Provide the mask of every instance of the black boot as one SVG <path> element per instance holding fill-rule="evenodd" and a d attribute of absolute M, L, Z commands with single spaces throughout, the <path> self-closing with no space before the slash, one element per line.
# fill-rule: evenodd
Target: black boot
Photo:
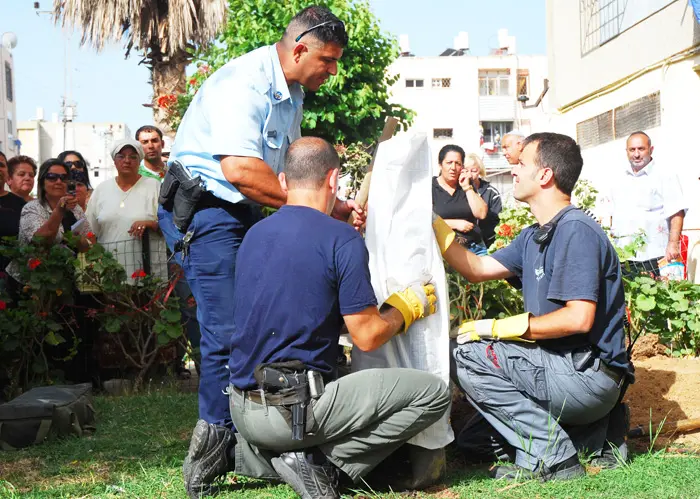
<path fill-rule="evenodd" d="M 580 463 L 577 454 L 567 459 L 550 467 L 541 464 L 537 470 L 533 471 L 523 468 L 515 464 L 508 464 L 493 467 L 490 471 L 490 477 L 510 481 L 538 480 L 542 481 L 557 480 L 567 480 L 576 478 L 586 475 L 585 470 Z"/>
<path fill-rule="evenodd" d="M 191 499 L 196 499 L 213 494 L 212 484 L 217 478 L 226 474 L 228 470 L 233 469 L 231 448 L 234 443 L 233 433 L 227 428 L 208 423 L 203 420 L 198 420 L 192 435 L 189 449 L 183 465 L 183 475 L 186 492 Z"/>
<path fill-rule="evenodd" d="M 604 444 L 601 456 L 595 458 L 591 461 L 591 465 L 605 469 L 614 469 L 629 461 L 627 442 L 627 435 L 630 429 L 630 415 L 629 406 L 624 403 L 618 403 L 610 412 L 605 444 Z"/>
<path fill-rule="evenodd" d="M 323 464 L 315 464 L 313 456 L 302 451 L 285 453 L 271 460 L 273 467 L 283 481 L 289 485 L 304 499 L 336 499 L 340 497 L 338 490 L 339 471 L 333 464 L 324 459 Z"/>

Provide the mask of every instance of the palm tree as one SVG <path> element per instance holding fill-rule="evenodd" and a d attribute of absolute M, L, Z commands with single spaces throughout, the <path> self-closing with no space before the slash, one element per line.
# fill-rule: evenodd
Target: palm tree
<path fill-rule="evenodd" d="M 108 42 L 126 40 L 126 56 L 134 49 L 142 52 L 144 56 L 141 62 L 149 67 L 153 89 L 152 103 L 154 122 L 169 135 L 173 133 L 167 123 L 165 110 L 158 105 L 158 98 L 184 92 L 186 88 L 185 79 L 185 69 L 191 59 L 188 50 L 211 41 L 225 22 L 227 0 L 54 0 L 53 9 L 54 21 L 64 27 L 77 28 L 82 31 L 81 44 L 90 44 L 99 52 Z"/>

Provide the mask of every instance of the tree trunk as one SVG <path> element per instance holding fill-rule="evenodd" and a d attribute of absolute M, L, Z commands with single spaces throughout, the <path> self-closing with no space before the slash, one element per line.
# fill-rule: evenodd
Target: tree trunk
<path fill-rule="evenodd" d="M 165 96 L 182 94 L 186 91 L 186 67 L 190 60 L 189 54 L 184 50 L 179 50 L 171 56 L 154 57 L 152 62 L 151 75 L 153 94 L 152 98 L 154 122 L 156 126 L 162 130 L 164 134 L 174 138 L 175 132 L 170 126 L 168 118 L 168 106 L 159 106 L 159 98 Z M 173 108 L 174 104 L 168 105 Z"/>

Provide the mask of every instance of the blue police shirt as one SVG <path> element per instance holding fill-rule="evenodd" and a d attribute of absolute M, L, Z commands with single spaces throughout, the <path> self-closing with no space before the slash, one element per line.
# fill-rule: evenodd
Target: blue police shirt
<path fill-rule="evenodd" d="M 243 390 L 258 388 L 253 375 L 255 367 L 262 363 L 299 360 L 309 368 L 321 372 L 327 382 L 335 378 L 339 337 L 344 315 L 356 313 L 378 304 L 370 280 L 367 249 L 361 236 L 349 225 L 308 207 L 285 205 L 277 212 L 253 226 L 244 237 L 237 256 L 233 306 L 235 327 L 229 363 L 231 385 Z"/>
<path fill-rule="evenodd" d="M 619 259 L 610 241 L 597 223 L 579 210 L 571 210 L 560 219 L 550 243 L 543 250 L 533 239 L 537 227 L 529 227 L 523 230 L 510 245 L 496 252 L 492 256 L 512 273 L 521 278 L 525 309 L 537 317 L 563 308 L 568 300 L 589 300 L 597 303 L 593 326 L 587 335 L 580 334 L 563 338 L 537 341 L 540 346 L 554 350 L 565 350 L 588 344 L 597 347 L 601 359 L 610 365 L 623 368 L 628 368 L 623 321 L 625 304 Z"/>
<path fill-rule="evenodd" d="M 276 46 L 263 47 L 232 60 L 209 77 L 198 91 L 183 118 L 172 147 L 170 158 L 181 162 L 193 176 L 200 175 L 205 183 L 206 189 L 221 199 L 234 203 L 249 202 L 236 188 L 225 179 L 220 166 L 220 157 L 229 155 L 261 158 L 278 174 L 282 169 L 285 153 L 289 144 L 301 136 L 303 92 L 298 83 L 288 86 L 278 57 Z"/>

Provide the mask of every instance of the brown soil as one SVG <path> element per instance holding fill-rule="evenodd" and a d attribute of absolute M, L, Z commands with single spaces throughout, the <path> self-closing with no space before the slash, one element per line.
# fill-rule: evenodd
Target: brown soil
<path fill-rule="evenodd" d="M 659 342 L 659 336 L 655 334 L 650 334 L 639 337 L 635 343 L 632 354 L 632 360 L 635 362 L 648 359 L 657 356 L 664 356 L 666 351 L 667 347 Z"/>
<path fill-rule="evenodd" d="M 648 430 L 650 419 L 653 424 L 660 424 L 666 417 L 666 422 L 671 422 L 700 417 L 700 359 L 692 358 L 680 359 L 658 356 L 647 359 L 635 361 L 636 375 L 636 383 L 629 388 L 626 399 L 631 411 L 631 427 L 639 425 Z M 664 444 L 671 442 L 688 445 L 694 447 L 700 447 L 700 431 L 696 431 L 666 436 L 657 443 Z M 644 437 L 640 441 L 649 442 L 648 437 Z"/>

